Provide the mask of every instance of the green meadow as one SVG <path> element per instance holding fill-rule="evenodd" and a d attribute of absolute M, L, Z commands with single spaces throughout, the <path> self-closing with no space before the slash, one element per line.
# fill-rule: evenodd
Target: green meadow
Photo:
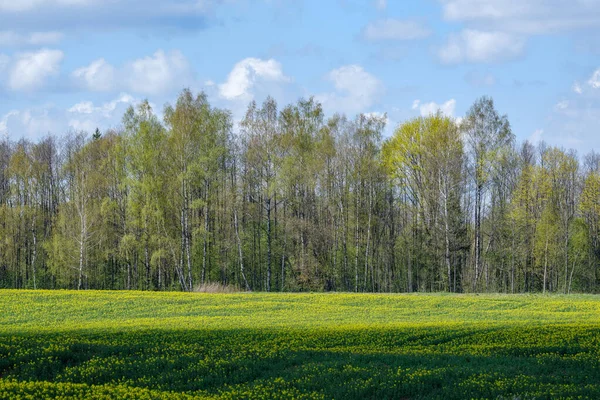
<path fill-rule="evenodd" d="M 421 294 L 417 295 L 345 294 L 220 294 L 132 292 L 19 291 L 0 290 L 0 399 L 86 398 L 93 399 L 240 399 L 303 399 L 600 399 L 600 297 L 589 295 L 574 296 Z"/>

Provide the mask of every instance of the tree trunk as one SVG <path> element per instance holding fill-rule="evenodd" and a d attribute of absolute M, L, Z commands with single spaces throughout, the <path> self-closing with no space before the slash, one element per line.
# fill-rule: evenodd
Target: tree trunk
<path fill-rule="evenodd" d="M 358 273 L 359 245 L 359 207 L 358 194 L 356 194 L 355 221 L 355 292 L 358 292 L 359 272 Z"/>
<path fill-rule="evenodd" d="M 479 277 L 481 258 L 481 204 L 482 188 L 480 184 L 478 184 L 476 190 L 475 221 L 475 275 L 473 285 L 473 291 L 477 291 L 477 285 Z"/>
<path fill-rule="evenodd" d="M 266 288 L 267 292 L 271 292 L 271 269 L 272 247 L 271 239 L 272 241 L 271 226 L 271 200 L 269 197 L 266 201 L 267 223 L 267 273 Z"/>
<path fill-rule="evenodd" d="M 234 225 L 235 231 L 238 250 L 238 254 L 240 267 L 240 273 L 242 277 L 247 291 L 251 290 L 245 275 L 243 258 L 242 247 L 241 239 L 239 233 L 239 228 L 237 208 L 234 207 Z"/>
<path fill-rule="evenodd" d="M 182 184 L 184 197 L 183 199 L 182 216 L 182 220 L 183 224 L 182 228 L 183 244 L 183 249 L 185 253 L 185 259 L 187 266 L 187 282 L 188 290 L 192 292 L 193 288 L 192 268 L 191 261 L 190 240 L 189 219 L 188 210 L 189 202 L 188 191 L 186 182 L 184 177 Z"/>
<path fill-rule="evenodd" d="M 575 268 L 575 261 L 574 259 L 570 275 L 569 283 L 568 288 L 568 294 L 572 293 L 571 292 L 571 288 L 573 277 L 574 272 Z"/>
<path fill-rule="evenodd" d="M 144 234 L 145 238 L 144 243 L 144 257 L 146 280 L 145 285 L 147 290 L 150 290 L 151 284 L 151 273 L 150 266 L 149 251 L 148 218 L 145 214 L 144 223 Z"/>
<path fill-rule="evenodd" d="M 445 251 L 444 255 L 448 278 L 448 291 L 452 293 L 452 273 L 450 255 L 449 225 L 448 200 L 448 190 L 443 190 L 442 193 L 443 198 L 444 214 L 444 229 Z"/>
<path fill-rule="evenodd" d="M 284 239 L 283 250 L 281 258 L 281 290 L 283 293 L 285 286 L 285 265 L 286 257 L 285 253 L 287 246 L 287 233 L 288 232 L 284 231 Z"/>
<path fill-rule="evenodd" d="M 568 288 L 569 284 L 568 283 L 568 265 L 569 259 L 568 246 L 569 234 L 568 227 L 568 223 L 567 225 L 565 235 L 565 247 L 564 245 L 565 251 L 565 288 L 564 292 L 566 295 Z"/>
<path fill-rule="evenodd" d="M 367 231 L 367 235 L 365 249 L 365 278 L 364 287 L 366 291 L 367 285 L 367 278 L 369 261 L 369 251 L 371 236 L 371 232 L 372 210 L 372 192 L 369 188 L 369 201 L 368 214 Z M 373 270 L 372 273 L 372 280 L 373 292 L 375 291 L 374 288 L 375 283 L 374 281 Z"/>
<path fill-rule="evenodd" d="M 548 259 L 548 240 L 549 242 L 547 229 L 546 228 L 546 233 L 545 252 L 544 268 L 543 283 L 543 292 L 545 295 L 547 283 L 547 279 Z"/>
<path fill-rule="evenodd" d="M 182 288 L 186 291 L 191 291 L 191 287 L 188 286 L 188 279 L 185 273 L 185 252 L 186 238 L 184 216 L 184 210 L 182 206 L 180 220 L 181 218 L 181 241 L 178 271 L 181 275 Z"/>
<path fill-rule="evenodd" d="M 78 285 L 78 290 L 82 289 L 83 274 L 84 262 L 84 251 L 85 233 L 86 227 L 85 218 L 83 214 L 81 217 L 81 227 L 79 243 L 79 252 Z"/>
<path fill-rule="evenodd" d="M 204 227 L 203 250 L 202 273 L 202 277 L 201 279 L 203 285 L 206 282 L 207 266 L 207 258 L 208 242 L 209 220 L 208 192 L 209 188 L 208 182 L 205 179 L 205 199 L 204 222 Z"/>
<path fill-rule="evenodd" d="M 34 217 L 32 221 L 32 228 L 31 228 L 33 240 L 33 252 L 31 261 L 33 280 L 34 290 L 37 289 L 36 276 L 36 270 L 37 248 L 37 236 L 35 226 L 36 219 L 34 215 Z"/>
<path fill-rule="evenodd" d="M 513 223 L 512 241 L 511 262 L 511 293 L 515 294 L 514 293 L 515 289 L 514 285 L 515 273 L 515 250 L 516 252 L 515 245 L 515 224 Z"/>

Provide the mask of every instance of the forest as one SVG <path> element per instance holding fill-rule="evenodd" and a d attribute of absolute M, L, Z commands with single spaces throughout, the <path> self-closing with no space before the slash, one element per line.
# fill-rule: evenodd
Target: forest
<path fill-rule="evenodd" d="M 211 106 L 206 95 L 183 90 L 174 105 L 166 105 L 160 118 L 147 101 L 127 110 L 120 128 L 92 134 L 73 132 L 36 141 L 3 139 L 0 145 L 0 288 L 171 290 L 192 291 L 211 282 L 252 291 L 425 292 L 462 292 L 543 293 L 600 292 L 600 155 L 593 152 L 586 155 L 540 143 L 517 143 L 509 122 L 488 97 L 477 99 L 463 118 L 455 119 L 439 113 L 406 121 L 398 125 L 390 138 L 383 137 L 387 117 L 370 114 L 326 116 L 320 104 L 312 98 L 281 107 L 270 97 L 261 104 L 252 102 L 239 125 L 228 111 Z"/>

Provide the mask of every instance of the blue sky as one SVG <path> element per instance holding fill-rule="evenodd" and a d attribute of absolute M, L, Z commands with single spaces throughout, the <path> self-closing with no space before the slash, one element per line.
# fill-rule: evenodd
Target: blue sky
<path fill-rule="evenodd" d="M 600 0 L 277 0 L 0 0 L 0 133 L 15 139 L 25 137 L 34 140 L 50 132 L 59 135 L 69 131 L 117 128 L 126 107 L 147 98 L 160 115 L 164 103 L 173 102 L 183 87 L 206 92 L 214 105 L 232 110 L 235 118 L 240 118 L 249 101 L 271 95 L 282 105 L 313 95 L 322 102 L 327 113 L 388 113 L 388 135 L 397 124 L 409 118 L 440 110 L 459 119 L 479 96 L 492 95 L 500 112 L 508 115 L 518 140 L 543 141 L 584 153 L 600 149 Z"/>

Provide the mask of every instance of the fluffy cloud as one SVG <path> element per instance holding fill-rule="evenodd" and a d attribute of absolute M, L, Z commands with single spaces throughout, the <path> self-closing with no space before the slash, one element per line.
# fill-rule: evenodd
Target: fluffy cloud
<path fill-rule="evenodd" d="M 588 84 L 591 88 L 596 89 L 600 89 L 600 68 L 594 72 L 588 81 Z"/>
<path fill-rule="evenodd" d="M 18 115 L 18 111 L 14 110 L 12 110 L 3 116 L 0 120 L 0 134 L 2 135 L 6 135 L 9 133 L 8 128 L 8 122 L 10 118 L 16 115 Z"/>
<path fill-rule="evenodd" d="M 372 106 L 384 92 L 384 88 L 382 82 L 374 76 L 366 71 L 359 65 L 347 65 L 333 70 L 327 75 L 327 79 L 332 82 L 336 90 L 335 92 L 322 94 L 316 97 L 328 110 L 345 112 L 351 114 L 362 113 Z"/>
<path fill-rule="evenodd" d="M 190 66 L 187 60 L 180 51 L 174 51 L 167 53 L 161 50 L 159 50 L 151 56 L 142 58 L 129 63 L 125 68 L 126 83 L 130 90 L 140 93 L 147 94 L 154 94 L 163 93 L 173 89 L 180 90 L 182 85 L 190 80 L 192 75 Z"/>
<path fill-rule="evenodd" d="M 412 107 L 413 110 L 418 110 L 423 117 L 433 115 L 439 112 L 449 117 L 454 117 L 456 106 L 456 99 L 451 99 L 442 104 L 438 104 L 434 102 L 423 103 L 419 100 L 414 100 Z"/>
<path fill-rule="evenodd" d="M 427 28 L 415 21 L 393 19 L 389 18 L 376 21 L 371 23 L 364 28 L 362 34 L 365 39 L 373 41 L 378 40 L 410 40 L 421 39 L 427 37 L 431 34 L 431 31 Z"/>
<path fill-rule="evenodd" d="M 112 89 L 114 85 L 115 75 L 115 68 L 109 64 L 102 58 L 92 62 L 89 66 L 79 68 L 72 72 L 72 76 L 79 86 L 88 90 L 95 91 L 108 91 Z"/>
<path fill-rule="evenodd" d="M 84 67 L 79 68 L 72 72 L 71 76 L 76 85 L 83 89 L 93 91 L 109 91 L 119 87 L 123 87 L 136 93 L 156 95 L 180 89 L 193 81 L 193 73 L 187 60 L 181 52 L 176 50 L 168 53 L 158 49 L 153 55 L 134 60 L 119 68 L 114 67 L 101 58 Z"/>
<path fill-rule="evenodd" d="M 122 93 L 119 97 L 109 102 L 103 104 L 99 106 L 95 106 L 91 101 L 84 101 L 76 104 L 71 107 L 67 110 L 70 114 L 78 114 L 82 115 L 97 114 L 101 115 L 107 118 L 111 117 L 113 113 L 119 105 L 124 104 L 136 104 L 138 101 L 132 96 L 126 93 Z"/>
<path fill-rule="evenodd" d="M 92 102 L 88 101 L 84 101 L 76 104 L 67 110 L 70 113 L 87 114 L 91 114 L 94 110 L 95 108 Z"/>
<path fill-rule="evenodd" d="M 252 99 L 252 89 L 257 85 L 264 83 L 284 83 L 292 80 L 284 74 L 280 63 L 273 59 L 263 60 L 256 58 L 246 58 L 235 65 L 229 74 L 226 81 L 218 86 L 219 96 L 227 100 L 240 100 L 245 102 Z"/>
<path fill-rule="evenodd" d="M 8 82 L 8 86 L 11 90 L 18 91 L 31 91 L 42 87 L 46 84 L 47 79 L 58 75 L 60 70 L 60 65 L 64 57 L 63 52 L 58 50 L 43 49 L 36 52 L 18 53 L 9 63 Z"/>
<path fill-rule="evenodd" d="M 441 61 L 447 64 L 455 64 L 464 62 L 477 63 L 489 63 L 505 61 L 516 58 L 523 53 L 525 46 L 525 40 L 519 37 L 502 32 L 485 32 L 467 29 L 458 34 L 451 34 L 446 45 L 439 50 L 438 54 Z"/>
<path fill-rule="evenodd" d="M 526 40 L 529 36 L 590 29 L 598 29 L 600 25 L 600 2 L 596 0 L 573 0 L 569 1 L 545 0 L 437 0 L 442 4 L 444 18 L 448 21 L 461 23 L 465 28 L 462 34 L 451 34 L 447 44 L 439 53 L 440 59 L 446 63 L 477 62 L 494 62 L 514 59 L 523 53 Z"/>
<path fill-rule="evenodd" d="M 578 95 L 583 95 L 584 93 L 589 94 L 596 90 L 600 89 L 600 67 L 593 72 L 588 76 L 590 77 L 583 80 L 579 80 L 574 82 L 571 88 L 573 92 Z"/>
<path fill-rule="evenodd" d="M 12 31 L 0 31 L 0 46 L 7 46 L 5 47 L 14 46 L 38 46 L 55 44 L 61 41 L 63 37 L 62 33 L 53 31 L 47 32 L 34 32 L 26 34 L 22 34 Z"/>
<path fill-rule="evenodd" d="M 139 103 L 139 101 L 127 93 L 123 93 L 113 100 L 96 106 L 95 104 L 90 101 L 79 102 L 68 109 L 68 120 L 67 124 L 69 128 L 78 131 L 92 132 L 98 127 L 104 128 L 113 127 L 119 123 L 119 118 L 124 112 L 126 107 Z"/>
<path fill-rule="evenodd" d="M 103 130 L 119 126 L 123 114 L 128 106 L 137 104 L 139 100 L 128 94 L 122 93 L 113 100 L 97 105 L 89 101 L 80 102 L 65 110 L 50 104 L 42 107 L 35 107 L 18 110 L 12 110 L 0 117 L 0 135 L 10 135 L 14 139 L 25 137 L 35 140 L 49 133 L 61 135 L 69 131 L 84 131 L 91 133 L 97 128 Z"/>
<path fill-rule="evenodd" d="M 60 132 L 64 126 L 60 123 L 57 117 L 57 110 L 51 106 L 39 108 L 32 108 L 21 110 L 11 110 L 0 119 L 0 134 L 5 135 L 10 135 L 14 138 L 26 137 L 32 139 L 37 139 L 51 132 L 55 133 Z"/>

